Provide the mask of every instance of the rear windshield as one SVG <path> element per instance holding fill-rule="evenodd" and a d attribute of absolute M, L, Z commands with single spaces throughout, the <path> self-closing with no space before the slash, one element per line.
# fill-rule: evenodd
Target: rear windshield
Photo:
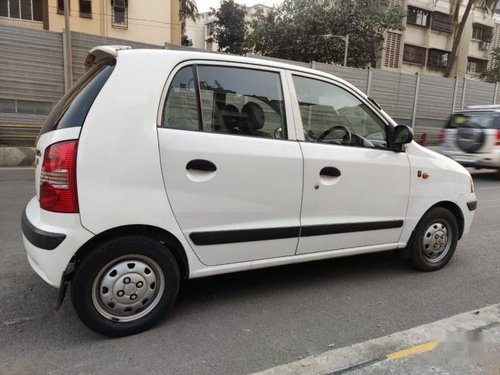
<path fill-rule="evenodd" d="M 53 130 L 74 127 L 82 127 L 86 117 L 95 99 L 113 71 L 115 64 L 115 60 L 110 59 L 99 63 L 86 73 L 63 97 L 55 106 L 49 115 L 41 131 L 40 135 Z"/>
<path fill-rule="evenodd" d="M 491 129 L 500 129 L 500 114 L 489 112 L 479 112 L 475 113 L 470 113 L 454 114 L 451 116 L 447 126 L 447 128 L 452 128 L 469 127 Z"/>

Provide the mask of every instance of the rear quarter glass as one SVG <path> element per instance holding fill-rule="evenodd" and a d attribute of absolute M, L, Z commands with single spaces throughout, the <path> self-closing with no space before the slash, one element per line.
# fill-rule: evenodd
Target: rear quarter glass
<path fill-rule="evenodd" d="M 114 59 L 109 59 L 99 63 L 81 77 L 66 94 L 62 98 L 51 111 L 40 133 L 40 135 L 54 130 L 73 127 L 82 127 L 86 117 L 94 101 L 102 88 L 112 73 L 116 62 Z"/>

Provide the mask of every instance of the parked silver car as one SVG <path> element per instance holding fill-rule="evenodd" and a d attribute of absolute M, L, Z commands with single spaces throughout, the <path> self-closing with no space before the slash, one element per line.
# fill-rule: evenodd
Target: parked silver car
<path fill-rule="evenodd" d="M 452 114 L 445 128 L 441 129 L 439 151 L 464 166 L 480 169 L 485 168 L 492 168 L 497 170 L 500 178 L 500 105 L 488 105 L 484 106 L 471 106 L 466 109 Z"/>

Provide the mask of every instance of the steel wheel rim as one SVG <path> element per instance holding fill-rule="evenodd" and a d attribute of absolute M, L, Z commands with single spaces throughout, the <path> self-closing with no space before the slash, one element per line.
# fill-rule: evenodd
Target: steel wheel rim
<path fill-rule="evenodd" d="M 95 278 L 92 287 L 92 300 L 94 307 L 100 315 L 109 320 L 117 322 L 131 322 L 139 319 L 150 313 L 158 304 L 163 294 L 165 286 L 165 279 L 161 268 L 152 258 L 137 254 L 119 257 L 110 262 L 103 267 Z"/>
<path fill-rule="evenodd" d="M 453 234 L 450 226 L 448 222 L 442 219 L 440 219 L 433 222 L 424 233 L 423 240 L 423 251 L 422 253 L 425 260 L 431 263 L 437 263 L 443 260 L 448 253 L 451 247 L 452 238 Z"/>

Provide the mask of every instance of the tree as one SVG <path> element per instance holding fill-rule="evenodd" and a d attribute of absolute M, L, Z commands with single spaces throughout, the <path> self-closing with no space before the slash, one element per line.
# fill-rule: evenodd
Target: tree
<path fill-rule="evenodd" d="M 495 10 L 498 0 L 468 0 L 462 19 L 459 22 L 460 11 L 462 0 L 450 0 L 450 13 L 453 21 L 455 33 L 454 34 L 452 49 L 448 59 L 447 65 L 444 74 L 445 77 L 449 77 L 456 61 L 458 48 L 463 34 L 464 29 L 471 11 L 474 6 L 482 8 L 487 12 L 492 12 Z"/>
<path fill-rule="evenodd" d="M 479 74 L 479 77 L 490 83 L 500 82 L 500 47 L 499 47 L 492 49 L 491 53 L 493 65 L 488 69 L 485 70 Z"/>
<path fill-rule="evenodd" d="M 328 0 L 284 0 L 282 4 L 265 15 L 262 11 L 256 13 L 250 23 L 250 34 L 248 38 L 248 46 L 255 53 L 268 56 L 307 62 L 313 61 L 339 64 L 343 62 L 345 45 L 343 40 L 331 36 L 335 35 L 344 36 L 349 33 L 348 65 L 358 67 L 375 66 L 378 54 L 381 50 L 385 31 L 389 29 L 403 30 L 402 21 L 406 13 L 400 6 L 390 7 L 387 0 L 346 0 L 342 1 Z"/>
<path fill-rule="evenodd" d="M 196 22 L 198 17 L 198 10 L 197 5 L 195 0 L 180 0 L 179 17 L 181 24 L 181 45 L 188 46 L 192 46 L 192 41 L 187 37 L 186 32 L 186 19 L 190 19 L 194 22 Z"/>
<path fill-rule="evenodd" d="M 245 45 L 246 26 L 245 17 L 245 10 L 243 6 L 238 5 L 232 0 L 223 0 L 219 8 L 216 10 L 212 8 L 211 11 L 217 18 L 214 24 L 214 30 L 212 38 L 218 43 L 218 51 L 241 55 L 246 52 Z"/>

